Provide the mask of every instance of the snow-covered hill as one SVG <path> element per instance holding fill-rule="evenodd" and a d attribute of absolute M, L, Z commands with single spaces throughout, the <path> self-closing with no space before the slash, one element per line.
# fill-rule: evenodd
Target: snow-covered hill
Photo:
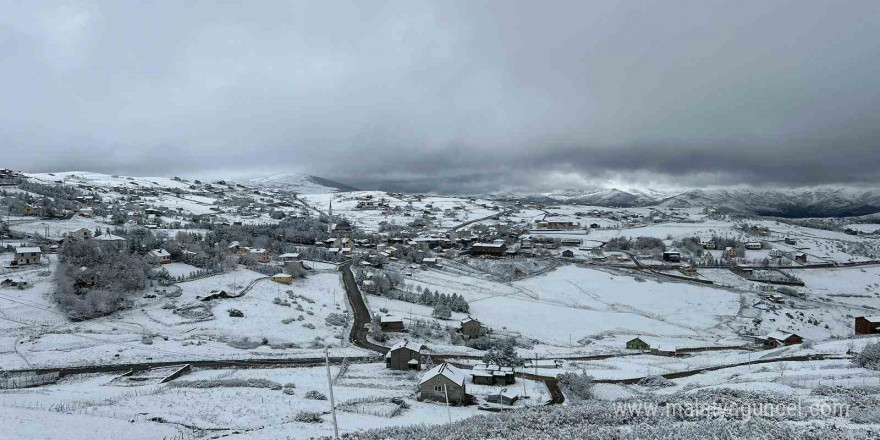
<path fill-rule="evenodd" d="M 358 189 L 348 185 L 308 174 L 283 173 L 258 178 L 250 179 L 244 182 L 246 185 L 277 188 L 281 188 L 305 194 L 354 191 Z"/>
<path fill-rule="evenodd" d="M 678 207 L 711 206 L 729 211 L 771 216 L 794 217 L 829 217 L 856 216 L 880 212 L 880 191 L 871 189 L 818 187 L 820 188 L 768 190 L 745 189 L 717 190 L 692 190 L 663 200 L 660 204 L 665 206 Z"/>
<path fill-rule="evenodd" d="M 836 217 L 865 215 L 880 212 L 880 189 L 829 187 L 804 188 L 769 190 L 751 188 L 665 191 L 646 189 L 627 189 L 611 188 L 557 191 L 544 193 L 495 193 L 492 197 L 502 199 L 515 199 L 555 203 L 567 203 L 611 207 L 667 206 L 672 207 L 699 207 L 708 206 L 724 211 L 771 216 L 792 217 Z"/>

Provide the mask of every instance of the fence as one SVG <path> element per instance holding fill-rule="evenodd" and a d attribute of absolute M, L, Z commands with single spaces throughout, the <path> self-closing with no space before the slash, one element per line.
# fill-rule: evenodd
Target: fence
<path fill-rule="evenodd" d="M 856 388 L 862 388 L 871 386 L 880 387 L 880 376 L 869 377 L 863 376 L 864 377 L 822 378 L 800 378 L 794 377 L 790 378 L 784 377 L 780 377 L 777 382 L 796 388 L 814 389 L 822 386 Z"/>
<path fill-rule="evenodd" d="M 32 374 L 9 377 L 10 378 L 0 378 L 0 389 L 12 389 L 25 388 L 39 386 L 56 382 L 59 377 L 59 372 L 51 372 L 44 374 Z"/>
<path fill-rule="evenodd" d="M 355 413 L 372 415 L 382 417 L 390 418 L 398 415 L 406 408 L 406 404 L 402 398 L 376 397 L 366 397 L 353 399 L 340 403 L 337 407 L 342 411 Z M 371 406 L 377 404 L 384 404 L 373 409 Z"/>

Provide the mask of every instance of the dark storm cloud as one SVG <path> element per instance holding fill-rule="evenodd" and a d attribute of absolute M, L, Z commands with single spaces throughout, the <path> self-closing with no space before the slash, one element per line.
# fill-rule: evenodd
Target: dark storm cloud
<path fill-rule="evenodd" d="M 235 177 L 280 172 L 307 172 L 361 186 L 418 191 L 469 192 L 509 189 L 547 189 L 610 182 L 678 186 L 742 184 L 791 186 L 836 183 L 877 183 L 880 144 L 880 3 L 873 1 L 794 1 L 458 2 L 8 2 L 0 4 L 0 141 L 3 166 L 35 171 L 78 169 L 145 175 L 230 175 Z"/>

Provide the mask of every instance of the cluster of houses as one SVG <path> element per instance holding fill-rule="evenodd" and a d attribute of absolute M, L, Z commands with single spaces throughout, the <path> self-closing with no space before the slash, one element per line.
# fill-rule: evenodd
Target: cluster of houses
<path fill-rule="evenodd" d="M 513 405 L 519 397 L 517 393 L 511 391 L 505 386 L 515 384 L 515 370 L 511 367 L 504 367 L 492 364 L 478 363 L 469 373 L 448 363 L 443 363 L 427 370 L 421 377 L 418 387 L 419 399 L 440 402 L 447 402 L 454 405 L 466 404 L 471 402 L 475 399 L 467 393 L 467 379 L 469 375 L 472 383 L 480 385 L 503 386 L 502 390 L 487 395 L 486 400 L 493 403 Z M 392 346 L 385 356 L 386 367 L 395 370 L 413 370 L 420 371 L 430 354 L 426 345 L 404 340 Z"/>

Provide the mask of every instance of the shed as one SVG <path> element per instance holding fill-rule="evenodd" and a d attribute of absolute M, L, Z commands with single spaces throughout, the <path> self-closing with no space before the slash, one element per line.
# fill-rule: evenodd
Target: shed
<path fill-rule="evenodd" d="M 491 403 L 494 403 L 506 405 L 512 405 L 518 400 L 519 396 L 518 394 L 512 391 L 507 388 L 503 388 L 498 392 L 487 395 L 486 400 Z"/>
<path fill-rule="evenodd" d="M 863 316 L 855 318 L 855 334 L 871 334 L 880 333 L 880 316 Z"/>

